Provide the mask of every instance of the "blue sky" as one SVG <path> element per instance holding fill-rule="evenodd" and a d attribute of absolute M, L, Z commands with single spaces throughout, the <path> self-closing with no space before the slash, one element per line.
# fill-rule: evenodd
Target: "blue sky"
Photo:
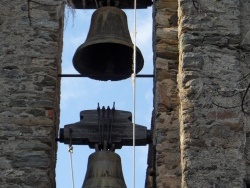
<path fill-rule="evenodd" d="M 60 109 L 61 107 L 60 127 L 62 128 L 67 124 L 74 123 L 79 121 L 79 113 L 83 110 L 96 109 L 98 101 L 101 106 L 112 106 L 114 101 L 117 110 L 124 110 L 133 112 L 133 93 L 132 82 L 130 78 L 125 80 L 113 82 L 109 81 L 105 82 L 101 81 L 92 80 L 88 78 L 62 78 L 61 87 L 61 96 Z M 62 63 L 62 74 L 78 74 L 72 64 L 72 58 L 77 48 L 85 41 L 89 28 L 91 16 L 94 10 L 79 10 L 73 11 L 66 8 Z M 137 37 L 136 42 L 137 46 L 141 51 L 144 58 L 144 67 L 139 74 L 153 74 L 152 34 L 152 8 L 137 10 Z M 136 78 L 136 116 L 135 120 L 136 124 L 140 124 L 146 126 L 150 129 L 151 118 L 153 107 L 153 78 Z M 72 183 L 71 179 L 70 160 L 68 150 L 68 146 L 59 142 L 58 149 L 56 176 L 57 188 L 70 188 Z M 85 176 L 88 156 L 95 151 L 87 146 L 74 146 L 73 160 L 73 164 L 75 184 L 75 188 L 81 188 Z M 147 163 L 147 158 L 148 146 L 136 146 L 136 188 L 143 188 L 145 183 L 145 179 Z M 120 150 L 115 151 L 120 155 L 122 162 L 123 173 L 127 187 L 133 188 L 133 154 L 133 147 L 124 147 Z M 133 36 L 134 14 L 133 10 L 125 10 L 128 19 L 128 23 L 131 36 Z"/>

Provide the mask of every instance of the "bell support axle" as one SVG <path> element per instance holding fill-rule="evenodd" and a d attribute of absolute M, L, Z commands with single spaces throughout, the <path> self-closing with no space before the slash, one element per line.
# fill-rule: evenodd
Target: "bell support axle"
<path fill-rule="evenodd" d="M 86 75 L 82 74 L 58 74 L 58 77 L 92 77 L 90 76 L 100 77 L 104 75 L 90 75 L 84 74 Z M 136 74 L 135 77 L 140 78 L 154 78 L 154 75 L 152 74 Z M 115 77 L 119 78 L 119 76 L 122 77 L 124 77 L 124 75 L 115 75 Z"/>

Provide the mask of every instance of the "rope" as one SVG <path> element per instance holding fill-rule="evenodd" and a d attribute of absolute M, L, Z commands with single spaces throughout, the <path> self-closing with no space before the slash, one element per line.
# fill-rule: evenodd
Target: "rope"
<path fill-rule="evenodd" d="M 71 174 L 72 184 L 72 188 L 74 188 L 74 176 L 73 169 L 73 165 L 72 160 L 73 162 L 72 158 L 73 150 L 73 146 L 69 146 L 68 152 L 70 153 L 70 162 Z"/>
<path fill-rule="evenodd" d="M 73 165 L 73 158 L 72 160 L 73 156 L 72 157 L 73 152 L 72 139 L 72 131 L 70 128 L 70 142 L 68 151 L 70 155 L 70 162 L 71 174 L 72 184 L 72 188 L 74 188 L 74 180 Z"/>
<path fill-rule="evenodd" d="M 133 95 L 133 188 L 135 188 L 135 156 L 135 121 L 136 103 L 136 31 L 136 0 L 134 0 L 134 37 L 133 54 L 133 72 L 132 77 Z"/>

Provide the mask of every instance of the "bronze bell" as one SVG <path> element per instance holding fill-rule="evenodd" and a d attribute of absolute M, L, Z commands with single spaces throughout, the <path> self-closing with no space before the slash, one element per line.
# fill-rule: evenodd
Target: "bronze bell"
<path fill-rule="evenodd" d="M 122 10 L 118 8 L 109 6 L 105 6 L 97 9 L 92 16 L 91 23 L 88 35 L 86 40 L 83 44 L 79 46 L 74 55 L 73 60 L 73 64 L 76 70 L 81 74 L 93 79 L 105 81 L 110 80 L 115 81 L 124 79 L 128 78 L 132 74 L 133 66 L 133 44 L 129 33 L 126 14 Z M 136 46 L 136 73 L 138 73 L 143 67 L 144 62 L 143 57 L 139 49 Z"/>
<path fill-rule="evenodd" d="M 93 153 L 89 156 L 87 170 L 82 188 L 126 188 L 126 186 L 123 175 L 120 156 L 112 151 L 102 150 L 103 151 L 98 151 L 94 153 Z"/>

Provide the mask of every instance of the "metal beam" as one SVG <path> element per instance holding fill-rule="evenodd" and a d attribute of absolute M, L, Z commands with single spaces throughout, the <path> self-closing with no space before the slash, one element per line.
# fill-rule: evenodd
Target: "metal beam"
<path fill-rule="evenodd" d="M 74 74 L 58 74 L 58 77 L 83 77 L 96 76 L 100 77 L 102 76 L 96 75 L 88 75 Z M 141 75 L 136 75 L 136 77 L 143 78 L 154 78 L 154 75 L 150 74 L 139 74 Z M 114 77 L 117 77 L 122 76 L 124 75 L 114 75 Z M 110 75 L 109 76 L 110 78 Z"/>

